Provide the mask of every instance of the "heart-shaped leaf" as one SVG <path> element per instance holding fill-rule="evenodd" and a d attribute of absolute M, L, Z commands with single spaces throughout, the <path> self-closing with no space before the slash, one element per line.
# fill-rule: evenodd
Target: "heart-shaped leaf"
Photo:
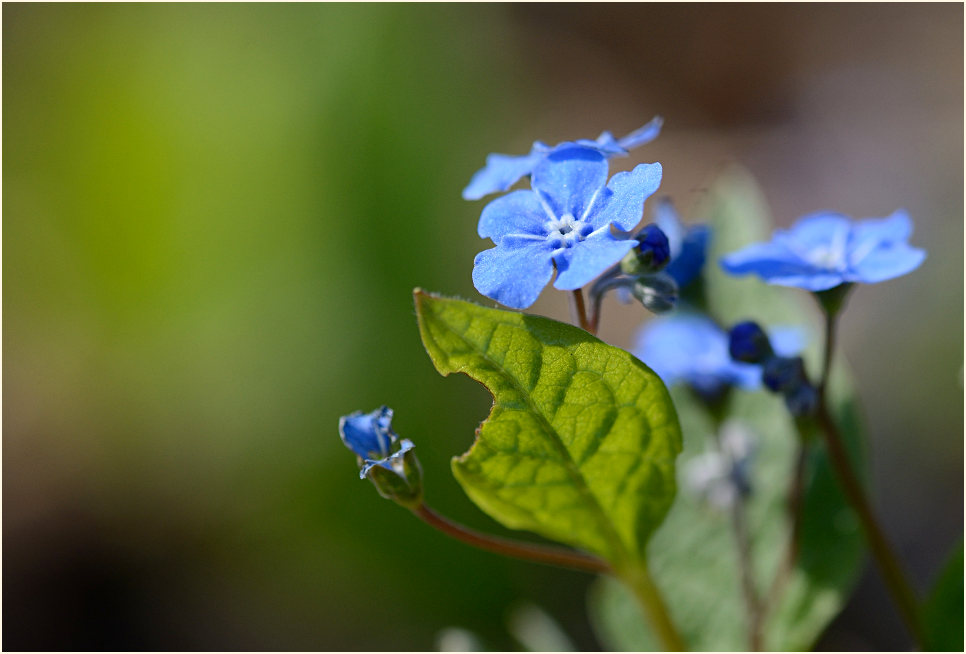
<path fill-rule="evenodd" d="M 494 404 L 468 453 L 453 459 L 453 473 L 472 500 L 493 518 L 507 527 L 528 530 L 599 555 L 618 568 L 643 564 L 647 541 L 668 511 L 675 494 L 675 459 L 682 446 L 678 419 L 665 386 L 653 372 L 627 352 L 604 343 L 579 328 L 545 318 L 481 307 L 472 303 L 430 295 L 417 289 L 415 300 L 422 340 L 437 370 L 444 375 L 459 371 L 482 383 L 493 394 Z"/>

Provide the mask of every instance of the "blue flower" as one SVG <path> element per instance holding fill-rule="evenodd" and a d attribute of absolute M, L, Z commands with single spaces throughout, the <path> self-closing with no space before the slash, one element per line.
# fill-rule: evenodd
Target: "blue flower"
<path fill-rule="evenodd" d="M 655 211 L 656 223 L 668 238 L 671 263 L 663 270 L 674 278 L 681 290 L 700 274 L 705 261 L 712 230 L 706 225 L 685 226 L 681 221 L 669 198 L 660 198 Z"/>
<path fill-rule="evenodd" d="M 687 383 L 701 396 L 710 399 L 716 398 L 730 386 L 753 390 L 761 385 L 762 375 L 760 366 L 735 361 L 730 357 L 728 334 L 704 314 L 678 313 L 649 321 L 638 334 L 634 354 L 659 375 L 668 386 L 680 383 Z M 802 339 L 798 329 L 780 328 L 773 331 L 771 339 L 774 349 L 791 355 L 801 349 Z"/>
<path fill-rule="evenodd" d="M 465 200 L 476 200 L 492 193 L 506 191 L 523 177 L 532 173 L 540 162 L 550 153 L 557 150 L 570 148 L 576 145 L 596 150 L 607 157 L 616 156 L 626 156 L 629 150 L 654 140 L 659 134 L 664 120 L 656 116 L 650 122 L 620 139 L 615 139 L 610 132 L 605 131 L 596 140 L 582 139 L 572 142 L 565 142 L 552 147 L 539 141 L 535 141 L 529 154 L 517 156 L 500 154 L 488 154 L 485 168 L 476 172 L 462 194 Z"/>
<path fill-rule="evenodd" d="M 375 465 L 403 476 L 402 460 L 406 453 L 414 448 L 414 444 L 408 439 L 399 440 L 391 427 L 393 412 L 390 408 L 383 406 L 367 414 L 357 411 L 349 415 L 341 417 L 339 425 L 340 436 L 344 444 L 362 460 L 360 478 L 364 478 Z M 398 440 L 399 450 L 392 452 Z"/>
<path fill-rule="evenodd" d="M 822 291 L 850 282 L 876 283 L 906 274 L 917 268 L 927 256 L 923 250 L 909 246 L 907 241 L 912 231 L 912 221 L 903 209 L 885 218 L 854 221 L 839 213 L 821 212 L 802 217 L 790 230 L 776 230 L 770 242 L 753 244 L 722 258 L 721 265 L 728 273 L 736 275 L 754 273 L 770 284 L 798 287 L 813 291 Z"/>
<path fill-rule="evenodd" d="M 608 165 L 605 156 L 597 149 L 572 146 L 556 150 L 542 159 L 532 171 L 530 191 L 518 190 L 495 199 L 483 209 L 478 228 L 479 236 L 493 240 L 498 246 L 479 253 L 474 260 L 473 283 L 480 293 L 509 307 L 523 309 L 532 305 L 551 278 L 555 266 L 558 274 L 553 286 L 559 289 L 570 290 L 581 288 L 621 259 L 638 241 L 616 237 L 611 230 L 612 225 L 627 233 L 641 220 L 644 200 L 657 189 L 661 181 L 662 169 L 659 163 L 638 165 L 633 171 L 616 173 L 607 183 Z"/>

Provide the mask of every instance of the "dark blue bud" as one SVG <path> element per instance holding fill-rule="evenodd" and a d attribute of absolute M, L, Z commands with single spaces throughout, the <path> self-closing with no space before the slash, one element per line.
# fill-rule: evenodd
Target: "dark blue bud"
<path fill-rule="evenodd" d="M 818 406 L 818 394 L 816 389 L 809 383 L 803 383 L 789 391 L 784 395 L 786 406 L 791 414 L 796 417 L 802 417 L 810 415 L 814 413 Z"/>
<path fill-rule="evenodd" d="M 640 243 L 625 256 L 621 263 L 622 272 L 631 275 L 655 273 L 667 265 L 670 259 L 670 247 L 668 239 L 664 232 L 655 224 L 649 224 L 633 237 Z"/>
<path fill-rule="evenodd" d="M 768 336 L 757 322 L 747 321 L 734 325 L 729 332 L 729 351 L 732 358 L 740 362 L 757 364 L 762 362 L 768 357 L 774 354 Z"/>
<path fill-rule="evenodd" d="M 789 392 L 807 383 L 802 357 L 791 358 L 787 357 L 771 356 L 765 360 L 762 370 L 762 383 L 770 390 L 777 393 Z"/>
<path fill-rule="evenodd" d="M 654 223 L 647 225 L 638 233 L 636 237 L 639 242 L 637 248 L 642 256 L 650 256 L 654 266 L 658 268 L 662 267 L 667 264 L 670 258 L 670 247 L 668 239 L 664 232 Z"/>

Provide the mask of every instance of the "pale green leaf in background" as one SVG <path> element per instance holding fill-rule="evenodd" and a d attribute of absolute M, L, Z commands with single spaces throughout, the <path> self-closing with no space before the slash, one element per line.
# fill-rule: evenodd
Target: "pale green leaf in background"
<path fill-rule="evenodd" d="M 421 336 L 436 368 L 443 375 L 461 371 L 486 386 L 494 396 L 493 410 L 477 432 L 477 440 L 468 452 L 452 461 L 454 474 L 472 500 L 497 521 L 510 528 L 525 529 L 604 557 L 617 568 L 643 563 L 646 543 L 666 514 L 675 494 L 675 459 L 681 448 L 680 428 L 668 392 L 658 377 L 629 353 L 604 343 L 579 328 L 540 317 L 482 307 L 468 302 L 437 297 L 417 290 L 415 296 Z"/>

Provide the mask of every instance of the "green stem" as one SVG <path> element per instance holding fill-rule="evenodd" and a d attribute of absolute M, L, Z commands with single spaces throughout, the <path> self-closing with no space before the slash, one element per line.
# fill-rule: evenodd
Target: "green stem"
<path fill-rule="evenodd" d="M 634 593 L 640 603 L 646 618 L 660 641 L 664 651 L 686 651 L 683 641 L 672 621 L 666 605 L 658 589 L 651 578 L 645 567 L 638 567 L 624 572 L 621 576 Z"/>
<path fill-rule="evenodd" d="M 917 598 L 898 561 L 891 549 L 873 513 L 871 506 L 859 481 L 851 467 L 841 436 L 823 398 L 820 402 L 818 418 L 828 451 L 830 460 L 849 501 L 858 516 L 874 558 L 905 623 L 919 645 L 925 646 L 924 634 Z"/>
<path fill-rule="evenodd" d="M 823 401 L 826 396 L 826 391 L 831 369 L 831 363 L 835 344 L 836 330 L 836 324 L 838 315 L 838 311 L 834 308 L 827 308 L 824 312 L 824 348 L 821 375 L 818 387 L 819 396 Z"/>
<path fill-rule="evenodd" d="M 761 602 L 753 580 L 751 557 L 751 547 L 745 512 L 744 499 L 740 497 L 735 500 L 732 510 L 732 519 L 733 531 L 738 549 L 743 593 L 747 612 L 749 645 L 751 651 L 762 651 L 761 633 L 762 613 Z"/>
<path fill-rule="evenodd" d="M 829 408 L 827 389 L 835 340 L 836 319 L 849 289 L 844 285 L 818 295 L 825 315 L 825 350 L 819 390 L 819 405 L 816 417 L 828 452 L 829 458 L 850 503 L 858 516 L 870 549 L 903 620 L 918 644 L 924 647 L 925 641 L 918 600 L 906 576 L 875 517 L 871 505 L 861 484 L 851 465 L 842 437 Z"/>
<path fill-rule="evenodd" d="M 751 542 L 747 521 L 745 502 L 745 498 L 740 492 L 732 507 L 731 518 L 731 527 L 738 553 L 738 560 L 747 621 L 748 641 L 750 651 L 762 651 L 761 627 L 763 616 L 763 607 L 753 577 Z M 711 413 L 713 424 L 714 441 L 720 454 L 724 455 L 720 434 L 725 415 L 724 410 L 726 402 L 720 402 Z"/>
<path fill-rule="evenodd" d="M 777 607 L 782 592 L 790 576 L 798 555 L 802 517 L 802 503 L 804 492 L 804 476 L 807 458 L 807 452 L 804 437 L 800 437 L 797 447 L 796 460 L 792 480 L 789 488 L 787 500 L 787 511 L 790 523 L 789 536 L 783 558 L 779 563 L 779 567 L 768 591 L 767 598 L 765 605 L 773 610 Z"/>
<path fill-rule="evenodd" d="M 447 519 L 424 504 L 420 504 L 413 512 L 417 517 L 438 530 L 465 543 L 481 549 L 503 555 L 544 564 L 598 573 L 614 573 L 605 561 L 589 555 L 569 550 L 499 538 L 473 530 Z M 659 592 L 645 570 L 641 568 L 622 575 L 641 603 L 647 618 L 667 651 L 684 651 L 683 643 L 670 619 L 667 609 Z"/>
<path fill-rule="evenodd" d="M 473 530 L 447 519 L 424 504 L 412 510 L 415 515 L 434 528 L 460 541 L 481 549 L 503 555 L 550 565 L 598 573 L 611 572 L 610 566 L 601 559 L 575 551 L 496 537 Z"/>

